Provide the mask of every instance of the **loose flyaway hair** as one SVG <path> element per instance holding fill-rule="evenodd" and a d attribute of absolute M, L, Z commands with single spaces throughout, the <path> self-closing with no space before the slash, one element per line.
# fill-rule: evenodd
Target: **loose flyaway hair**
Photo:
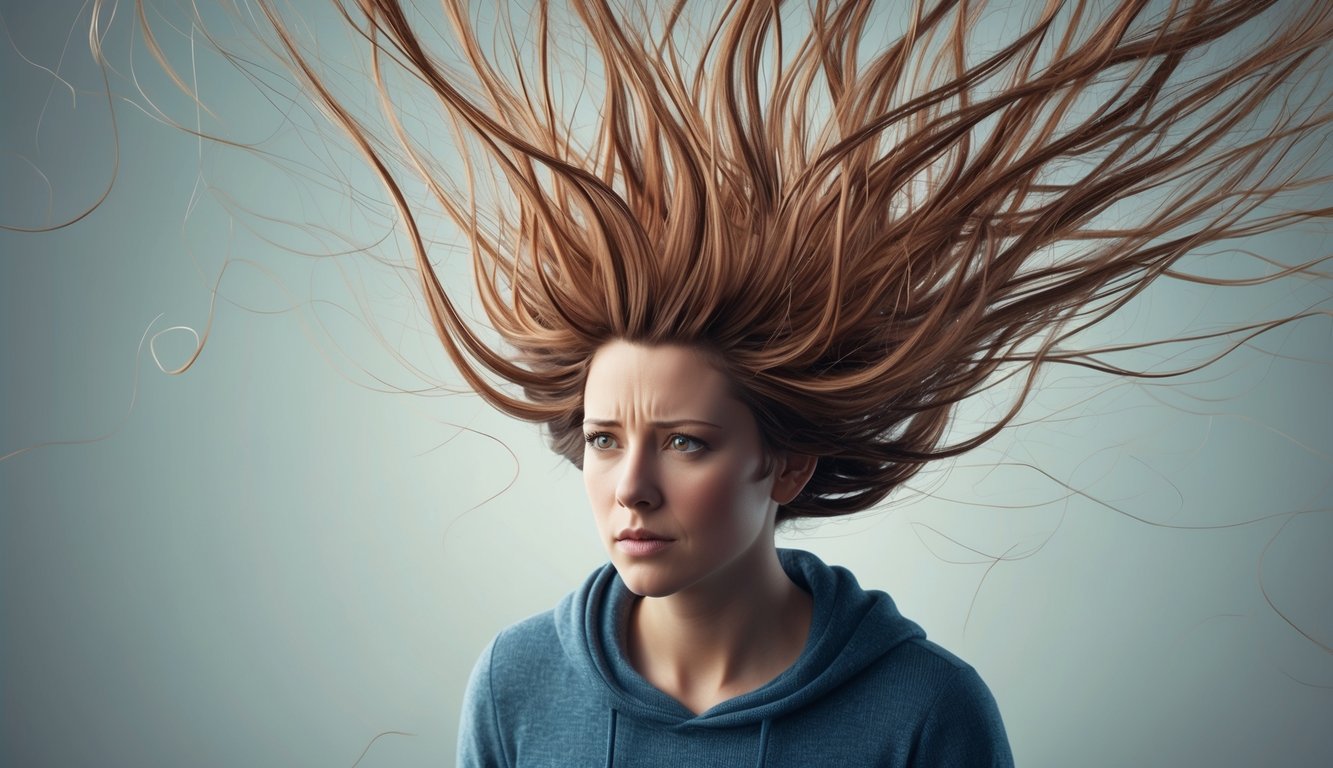
<path fill-rule="evenodd" d="M 1180 261 L 1207 246 L 1331 214 L 1333 207 L 1285 205 L 1291 191 L 1327 185 L 1311 166 L 1329 131 L 1331 90 L 1322 78 L 1333 33 L 1333 2 L 1260 0 L 1048 0 L 1020 13 L 977 0 L 652 2 L 600 0 L 466 6 L 459 0 L 415 8 L 394 0 L 358 0 L 338 5 L 344 19 L 364 36 L 384 114 L 378 134 L 336 93 L 314 47 L 271 0 L 256 0 L 282 55 L 330 119 L 344 130 L 385 183 L 410 240 L 434 327 L 452 361 L 476 393 L 507 414 L 546 425 L 555 451 L 581 464 L 583 383 L 591 355 L 609 340 L 692 345 L 722 366 L 755 414 L 770 450 L 815 454 L 819 465 L 804 492 L 780 511 L 780 518 L 836 516 L 872 507 L 926 464 L 980 446 L 1014 418 L 1043 363 L 1070 363 L 1122 375 L 1167 375 L 1121 368 L 1074 343 L 1080 332 L 1111 315 L 1160 277 L 1228 285 L 1225 278 L 1184 273 Z M 458 288 L 441 279 L 417 220 L 424 201 L 410 198 L 404 170 L 468 236 L 477 297 L 502 345 L 460 311 Z M 950 440 L 949 416 L 959 402 L 1009 375 L 1023 384 L 1007 412 L 977 433 Z M 465 170 L 451 172 L 406 126 L 392 84 L 409 79 L 430 95 L 429 112 L 411 116 L 450 134 Z M 1324 275 L 1320 255 L 1247 280 Z M 1228 330 L 1243 340 L 1294 317 Z"/>

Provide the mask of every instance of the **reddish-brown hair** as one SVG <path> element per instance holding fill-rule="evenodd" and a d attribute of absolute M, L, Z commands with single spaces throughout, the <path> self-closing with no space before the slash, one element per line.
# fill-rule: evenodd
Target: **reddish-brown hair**
<path fill-rule="evenodd" d="M 1329 91 L 1317 81 L 1333 35 L 1333 4 L 1195 0 L 1038 3 L 1007 40 L 985 48 L 977 26 L 998 23 L 982 1 L 940 0 L 879 4 L 861 0 L 731 0 L 720 10 L 679 1 L 653 12 L 650 3 L 571 0 L 563 14 L 542 0 L 520 24 L 501 13 L 490 49 L 461 0 L 442 0 L 446 39 L 397 0 L 357 0 L 343 15 L 365 35 L 394 142 L 386 145 L 331 89 L 316 56 L 268 2 L 260 2 L 288 61 L 327 114 L 355 142 L 386 184 L 415 250 L 423 290 L 442 345 L 473 389 L 503 412 L 547 425 L 555 451 L 580 464 L 583 379 L 590 356 L 608 340 L 689 344 L 708 350 L 725 366 L 773 449 L 817 455 L 818 467 L 804 493 L 780 512 L 781 518 L 843 515 L 873 506 L 932 460 L 965 452 L 995 435 L 1017 412 L 1041 364 L 1059 360 L 1134 375 L 1067 346 L 1076 333 L 1116 311 L 1158 277 L 1226 282 L 1178 271 L 1178 260 L 1206 245 L 1330 214 L 1330 208 L 1270 209 L 1281 192 L 1326 181 L 1304 173 L 1314 143 L 1327 138 Z M 403 182 L 406 167 L 469 238 L 478 297 L 504 348 L 496 348 L 467 320 L 434 268 Z M 452 130 L 467 173 L 452 176 L 402 125 L 389 82 L 403 73 L 425 85 L 441 125 Z M 1028 377 L 1010 411 L 979 432 L 950 442 L 945 432 L 953 407 L 1002 375 Z M 570 40 L 590 71 L 581 91 L 568 68 Z M 1277 270 L 1267 279 L 1316 271 L 1317 260 Z"/>

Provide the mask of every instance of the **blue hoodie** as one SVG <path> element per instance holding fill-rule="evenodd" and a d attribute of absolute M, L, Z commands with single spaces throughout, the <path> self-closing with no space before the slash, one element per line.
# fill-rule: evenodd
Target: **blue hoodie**
<path fill-rule="evenodd" d="M 664 767 L 679 768 L 754 766 L 1012 766 L 1012 759 L 996 703 L 973 668 L 928 640 L 919 626 L 901 616 L 887 593 L 863 590 L 850 572 L 800 550 L 779 550 L 781 564 L 793 581 L 813 596 L 813 612 L 809 637 L 797 662 L 768 684 L 696 715 L 643 679 L 627 662 L 622 642 L 633 596 L 608 563 L 552 610 L 503 630 L 483 653 L 473 672 L 464 701 L 458 749 L 458 766 Z"/>

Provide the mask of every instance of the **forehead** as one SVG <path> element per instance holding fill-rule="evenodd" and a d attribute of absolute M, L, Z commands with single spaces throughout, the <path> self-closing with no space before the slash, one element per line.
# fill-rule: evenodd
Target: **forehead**
<path fill-rule="evenodd" d="M 649 346 L 616 340 L 601 347 L 591 360 L 585 386 L 584 407 L 587 419 L 617 419 L 629 417 L 660 419 L 719 417 L 723 411 L 732 411 L 740 402 L 734 398 L 727 377 L 700 352 L 689 347 L 659 345 Z"/>

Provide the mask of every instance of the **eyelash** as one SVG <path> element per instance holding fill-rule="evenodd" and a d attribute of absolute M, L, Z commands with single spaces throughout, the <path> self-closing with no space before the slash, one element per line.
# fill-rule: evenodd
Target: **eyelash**
<path fill-rule="evenodd" d="M 596 432 L 592 433 L 585 433 L 584 438 L 586 443 L 596 449 L 594 441 L 603 436 L 610 437 L 608 433 L 602 432 Z"/>
<path fill-rule="evenodd" d="M 666 445 L 670 446 L 673 441 L 678 438 L 683 438 L 696 446 L 693 450 L 684 450 L 676 452 L 687 454 L 701 452 L 709 449 L 710 446 L 702 439 L 683 433 L 676 432 L 667 437 Z M 610 450 L 608 449 L 598 449 L 594 443 L 599 437 L 606 437 L 611 438 L 614 442 L 614 438 L 608 432 L 594 432 L 584 434 L 585 442 L 596 450 Z"/>
<path fill-rule="evenodd" d="M 669 446 L 674 442 L 676 438 L 683 438 L 692 443 L 696 447 L 691 450 L 683 451 L 678 451 L 682 453 L 695 453 L 704 451 L 709 448 L 708 444 L 704 441 L 696 437 L 682 433 L 674 433 L 667 437 L 667 445 Z"/>

